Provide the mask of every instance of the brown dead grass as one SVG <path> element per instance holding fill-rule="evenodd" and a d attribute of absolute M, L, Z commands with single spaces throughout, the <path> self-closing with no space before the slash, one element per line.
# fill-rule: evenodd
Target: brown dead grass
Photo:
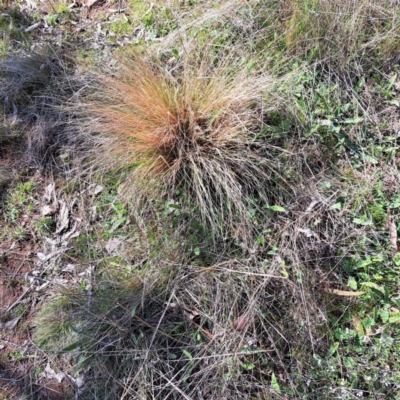
<path fill-rule="evenodd" d="M 292 0 L 285 3 L 289 12 L 285 24 L 285 40 L 288 47 L 294 50 L 297 55 L 313 52 L 315 58 L 325 59 L 343 66 L 352 60 L 367 56 L 374 56 L 379 58 L 388 59 L 395 57 L 399 49 L 400 24 L 398 6 L 395 1 L 381 0 L 364 0 L 355 2 L 346 0 L 332 2 L 323 0 L 310 0 L 304 1 Z"/>

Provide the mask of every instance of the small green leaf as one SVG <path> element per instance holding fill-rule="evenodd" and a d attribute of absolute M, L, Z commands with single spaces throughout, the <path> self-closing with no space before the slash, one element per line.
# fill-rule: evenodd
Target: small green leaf
<path fill-rule="evenodd" d="M 353 358 L 349 357 L 345 357 L 344 360 L 344 364 L 346 367 L 347 368 L 351 370 L 355 367 L 356 364 Z"/>
<path fill-rule="evenodd" d="M 73 376 L 77 376 L 75 375 L 93 358 L 94 358 L 94 354 L 91 355 L 87 357 L 85 356 L 81 356 L 78 362 L 75 366 L 72 373 Z"/>
<path fill-rule="evenodd" d="M 277 205 L 272 205 L 274 206 L 269 206 L 269 209 L 273 210 L 271 211 L 279 212 L 283 212 L 283 213 L 287 211 L 282 207 Z"/>
<path fill-rule="evenodd" d="M 274 371 L 271 376 L 271 384 L 274 389 L 279 393 L 281 392 L 281 390 L 275 374 Z"/>
<path fill-rule="evenodd" d="M 398 267 L 400 266 L 400 253 L 396 253 L 396 255 L 395 253 L 392 259 L 393 263 Z"/>
<path fill-rule="evenodd" d="M 389 318 L 389 323 L 396 323 L 400 322 L 400 313 L 398 313 Z"/>
<path fill-rule="evenodd" d="M 349 277 L 348 284 L 348 286 L 354 290 L 357 290 L 357 283 L 354 277 Z"/>
<path fill-rule="evenodd" d="M 375 284 L 377 283 L 371 282 L 361 282 L 360 285 L 363 286 L 367 286 L 365 287 L 380 289 L 379 285 Z"/>
<path fill-rule="evenodd" d="M 362 225 L 366 226 L 374 224 L 371 222 L 373 221 L 367 220 L 364 218 L 354 218 L 352 222 L 356 224 Z"/>
<path fill-rule="evenodd" d="M 225 380 L 229 381 L 230 380 L 233 378 L 234 374 L 231 372 L 225 375 Z"/>
<path fill-rule="evenodd" d="M 169 359 L 173 360 L 177 358 L 177 355 L 172 353 L 171 352 L 168 356 Z"/>
<path fill-rule="evenodd" d="M 184 349 L 183 351 L 182 351 L 185 356 L 191 360 L 193 359 L 193 356 L 188 351 Z"/>
<path fill-rule="evenodd" d="M 331 210 L 340 210 L 342 206 L 340 202 L 334 204 L 328 209 Z"/>
<path fill-rule="evenodd" d="M 74 350 L 79 347 L 80 343 L 79 341 L 78 341 L 66 347 L 59 351 L 59 354 L 61 354 L 69 352 L 73 350 Z"/>
<path fill-rule="evenodd" d="M 370 317 L 363 320 L 363 324 L 366 329 L 370 328 L 376 324 L 376 321 L 372 318 Z"/>
<path fill-rule="evenodd" d="M 318 125 L 313 126 L 309 131 L 305 133 L 305 137 L 307 138 L 308 137 L 319 130 L 322 126 L 321 124 L 316 124 Z"/>
<path fill-rule="evenodd" d="M 172 50 L 172 52 L 174 56 L 178 61 L 179 58 L 179 52 L 177 48 L 175 47 L 173 47 Z"/>
<path fill-rule="evenodd" d="M 305 103 L 306 102 L 304 102 L 301 100 L 297 100 L 297 104 L 299 105 L 302 110 L 306 112 L 307 111 L 307 107 Z"/>
<path fill-rule="evenodd" d="M 395 106 L 400 107 L 400 104 L 398 100 L 396 99 L 392 99 L 394 100 L 389 100 L 388 103 L 393 105 L 397 105 Z"/>
<path fill-rule="evenodd" d="M 333 355 L 337 350 L 339 346 L 339 342 L 335 342 L 335 343 L 331 345 L 329 351 L 329 355 Z"/>
<path fill-rule="evenodd" d="M 343 124 L 356 124 L 362 122 L 363 122 L 364 118 L 360 117 L 354 117 L 352 118 L 348 118 L 342 121 Z"/>
<path fill-rule="evenodd" d="M 387 286 L 385 286 L 383 287 L 384 291 L 384 300 L 386 304 L 389 300 L 389 290 Z"/>
<path fill-rule="evenodd" d="M 200 254 L 200 250 L 197 246 L 194 250 L 194 254 L 197 256 L 201 255 Z"/>
<path fill-rule="evenodd" d="M 320 185 L 322 189 L 327 189 L 331 188 L 332 184 L 331 183 L 327 181 L 322 181 Z"/>
<path fill-rule="evenodd" d="M 255 368 L 255 365 L 251 363 L 246 363 L 242 364 L 243 368 L 247 370 L 251 370 Z"/>
<path fill-rule="evenodd" d="M 361 155 L 363 159 L 367 162 L 368 162 L 372 164 L 377 164 L 378 162 L 375 158 L 365 153 L 362 153 Z"/>
<path fill-rule="evenodd" d="M 180 205 L 176 204 L 169 204 L 169 207 L 172 208 L 179 210 L 183 209 L 182 208 Z"/>
<path fill-rule="evenodd" d="M 136 312 L 137 305 L 136 305 L 132 308 L 131 312 L 131 316 L 134 317 Z"/>
<path fill-rule="evenodd" d="M 119 227 L 127 221 L 127 218 L 121 218 L 117 219 L 113 224 L 112 227 L 109 232 L 111 233 L 118 229 Z"/>
<path fill-rule="evenodd" d="M 390 90 L 393 86 L 397 78 L 397 74 L 394 74 L 392 78 L 390 80 L 387 87 L 387 90 Z"/>
<path fill-rule="evenodd" d="M 257 243 L 261 244 L 262 245 L 266 244 L 265 243 L 265 238 L 263 236 L 259 236 L 257 239 Z"/>
<path fill-rule="evenodd" d="M 370 265 L 371 263 L 372 265 L 372 261 L 371 258 L 367 258 L 367 259 L 357 262 L 355 266 L 354 265 L 354 269 L 358 269 L 363 268 Z"/>
<path fill-rule="evenodd" d="M 136 337 L 132 332 L 131 337 L 131 338 L 135 346 L 138 346 L 139 345 L 139 341 L 137 337 L 136 339 Z"/>
<path fill-rule="evenodd" d="M 371 287 L 370 289 L 372 293 L 373 293 L 380 297 L 378 298 L 384 299 L 384 294 L 381 288 L 379 288 Z"/>
<path fill-rule="evenodd" d="M 383 323 L 384 323 L 388 322 L 389 318 L 389 312 L 387 308 L 385 308 L 379 311 L 379 316 L 380 316 Z"/>
<path fill-rule="evenodd" d="M 353 389 L 357 389 L 358 387 L 358 377 L 356 376 L 352 379 L 351 384 L 351 388 Z"/>

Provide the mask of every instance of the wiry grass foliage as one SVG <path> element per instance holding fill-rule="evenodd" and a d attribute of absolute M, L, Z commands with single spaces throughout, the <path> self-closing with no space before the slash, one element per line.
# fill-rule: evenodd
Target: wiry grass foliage
<path fill-rule="evenodd" d="M 281 275 L 279 262 L 263 263 L 258 259 L 253 262 L 226 260 L 207 268 L 196 266 L 168 265 L 167 262 L 152 266 L 142 281 L 134 276 L 104 276 L 96 285 L 90 295 L 77 291 L 62 294 L 43 308 L 42 315 L 53 315 L 53 319 L 41 316 L 36 322 L 42 325 L 37 329 L 36 340 L 47 345 L 47 349 L 67 355 L 75 364 L 74 373 L 86 378 L 80 394 L 82 399 L 106 396 L 110 399 L 135 398 L 236 398 L 279 398 L 280 386 L 271 382 L 271 376 L 280 376 L 280 381 L 284 380 L 293 395 L 298 394 L 296 386 L 303 379 L 302 370 L 307 368 L 312 359 L 307 355 L 311 330 L 322 329 L 324 324 L 317 328 L 302 325 L 309 311 L 319 312 L 317 299 L 312 296 L 307 297 L 307 310 L 303 306 L 301 285 L 294 284 Z M 302 354 L 304 365 L 291 365 L 285 360 L 286 354 L 292 351 Z M 65 324 L 66 310 L 64 304 L 69 304 L 69 329 L 60 334 L 59 324 Z M 157 286 L 153 283 L 157 275 Z M 293 342 L 294 337 L 302 339 Z M 244 321 L 238 326 L 238 320 Z"/>
<path fill-rule="evenodd" d="M 181 65 L 181 71 L 173 76 L 170 72 L 135 55 L 126 61 L 119 77 L 102 79 L 99 95 L 90 108 L 99 118 L 89 128 L 96 133 L 106 133 L 109 137 L 100 136 L 102 152 L 99 162 L 104 164 L 110 158 L 121 165 L 134 165 L 134 169 L 125 187 L 126 193 L 138 202 L 149 201 L 149 192 L 155 198 L 160 197 L 165 189 L 171 197 L 181 194 L 178 201 L 194 206 L 200 214 L 204 223 L 214 232 L 225 232 L 225 227 L 250 230 L 248 207 L 257 200 L 267 203 L 271 173 L 274 169 L 274 162 L 268 159 L 268 144 L 263 138 L 263 120 L 266 114 L 265 94 L 275 86 L 272 78 L 263 74 L 256 77 L 245 68 L 236 66 L 233 59 L 216 68 L 208 58 L 195 67 L 188 62 Z"/>
<path fill-rule="evenodd" d="M 48 48 L 37 51 L 11 55 L 0 63 L 0 100 L 5 113 L 5 119 L 11 125 L 21 127 L 27 132 L 25 146 L 24 158 L 26 162 L 47 163 L 54 155 L 55 150 L 65 138 L 61 139 L 67 116 L 58 106 L 67 100 L 72 93 L 71 72 L 66 61 L 54 51 Z"/>
<path fill-rule="evenodd" d="M 296 0 L 282 2 L 283 10 L 286 10 L 285 35 L 286 45 L 295 51 L 297 55 L 307 54 L 313 58 L 328 61 L 343 67 L 350 61 L 361 58 L 370 58 L 387 60 L 395 58 L 399 48 L 400 22 L 400 13 L 396 2 L 387 0 L 364 0 L 355 2 L 346 0 L 335 1 L 315 0 L 300 1 Z"/>

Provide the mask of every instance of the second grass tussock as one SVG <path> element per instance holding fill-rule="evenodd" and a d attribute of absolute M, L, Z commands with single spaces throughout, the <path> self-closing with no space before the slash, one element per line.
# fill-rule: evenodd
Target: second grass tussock
<path fill-rule="evenodd" d="M 61 144 L 66 144 L 71 136 L 64 133 L 67 125 L 68 117 L 60 107 L 72 94 L 75 89 L 73 82 L 73 63 L 50 47 L 45 47 L 31 51 L 27 51 L 11 55 L 0 62 L 0 105 L 4 111 L 3 124 L 8 133 L 0 136 L 0 141 L 17 142 L 23 138 L 18 133 L 18 129 L 23 129 L 25 133 L 24 138 L 24 159 L 27 164 L 32 163 L 39 165 L 51 164 Z"/>
<path fill-rule="evenodd" d="M 192 66 L 188 60 L 177 64 L 173 69 L 181 71 L 176 74 L 160 65 L 156 65 L 132 54 L 116 78 L 107 78 L 91 107 L 97 117 L 97 123 L 91 123 L 90 130 L 104 135 L 94 136 L 101 144 L 101 163 L 108 159 L 121 165 L 130 165 L 134 168 L 125 186 L 125 192 L 140 203 L 147 202 L 152 192 L 152 198 L 156 199 L 165 194 L 176 203 L 187 206 L 199 213 L 203 222 L 215 233 L 221 232 L 228 226 L 247 231 L 250 227 L 248 207 L 257 203 L 267 202 L 269 181 L 274 167 L 272 161 L 267 161 L 268 146 L 263 137 L 263 120 L 267 111 L 265 94 L 275 86 L 272 78 L 263 74 L 256 75 L 241 67 L 223 62 L 216 67 L 209 59 Z"/>

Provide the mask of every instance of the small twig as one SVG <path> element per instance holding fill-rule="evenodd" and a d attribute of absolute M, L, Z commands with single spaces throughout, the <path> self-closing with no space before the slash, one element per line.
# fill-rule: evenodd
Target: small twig
<path fill-rule="evenodd" d="M 207 330 L 203 328 L 198 324 L 193 321 L 191 321 L 192 324 L 202 332 L 209 338 L 212 340 L 216 339 L 214 338 L 216 337 Z"/>
<path fill-rule="evenodd" d="M 23 345 L 20 344 L 13 341 L 9 340 L 5 338 L 0 338 L 0 341 L 3 341 L 13 345 L 24 349 L 27 350 L 29 349 L 29 346 Z"/>
<path fill-rule="evenodd" d="M 34 24 L 25 29 L 25 32 L 30 32 L 37 28 L 41 26 L 43 24 L 40 22 L 38 22 Z"/>
<path fill-rule="evenodd" d="M 11 305 L 10 305 L 6 311 L 6 313 L 13 309 L 13 308 L 21 302 L 23 298 L 31 289 L 31 287 L 30 287 L 28 288 L 27 288 L 17 300 Z"/>
<path fill-rule="evenodd" d="M 56 10 L 54 6 L 52 1 L 50 0 L 48 0 L 48 2 L 53 10 L 54 12 L 55 14 L 56 12 Z"/>

